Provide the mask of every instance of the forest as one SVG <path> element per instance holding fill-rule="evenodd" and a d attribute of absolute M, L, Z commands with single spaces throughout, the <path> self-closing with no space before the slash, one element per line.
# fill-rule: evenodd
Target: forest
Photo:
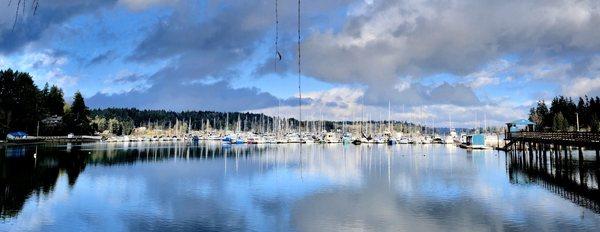
<path fill-rule="evenodd" d="M 49 86 L 47 83 L 41 90 L 36 86 L 31 75 L 27 73 L 15 71 L 8 69 L 6 70 L 0 70 L 0 139 L 3 139 L 9 132 L 18 131 L 22 131 L 32 135 L 65 135 L 66 133 L 85 134 L 92 134 L 93 131 L 90 125 L 90 116 L 82 95 L 78 92 L 74 94 L 72 104 L 66 104 L 63 91 L 56 86 Z M 47 123 L 44 119 L 51 117 L 61 119 Z"/>
<path fill-rule="evenodd" d="M 600 132 L 600 97 L 589 97 L 587 96 L 579 98 L 576 103 L 571 97 L 557 96 L 551 102 L 549 108 L 544 101 L 539 101 L 536 106 L 530 109 L 529 119 L 537 125 L 538 130 L 549 131 L 578 131 Z M 579 123 L 579 128 L 576 127 Z"/>

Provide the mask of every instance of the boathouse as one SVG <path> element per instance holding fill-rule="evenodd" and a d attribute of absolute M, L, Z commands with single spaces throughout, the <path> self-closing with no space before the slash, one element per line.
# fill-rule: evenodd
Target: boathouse
<path fill-rule="evenodd" d="M 513 133 L 513 132 L 530 131 L 535 131 L 535 123 L 530 121 L 531 120 L 524 119 L 520 119 L 507 123 L 506 122 L 508 130 L 506 131 Z"/>

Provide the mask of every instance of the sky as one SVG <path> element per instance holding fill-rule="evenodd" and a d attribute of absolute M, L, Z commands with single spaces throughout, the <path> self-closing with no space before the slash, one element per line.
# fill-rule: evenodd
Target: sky
<path fill-rule="evenodd" d="M 304 120 L 330 119 L 335 120 L 388 119 L 413 121 L 429 125 L 462 127 L 499 126 L 506 122 L 526 117 L 529 109 L 540 100 L 550 101 L 556 95 L 575 97 L 600 95 L 600 2 L 581 0 L 504 0 L 350 0 L 302 1 L 300 19 L 301 101 L 298 90 L 298 6 L 296 0 L 278 0 L 278 49 L 282 55 L 280 62 L 276 55 L 275 0 L 214 1 L 182 0 L 40 0 L 36 13 L 28 6 L 20 9 L 16 18 L 16 1 L 0 0 L 0 69 L 12 69 L 31 73 L 38 87 L 48 83 L 63 88 L 68 102 L 75 91 L 80 91 L 91 108 L 120 107 L 135 107 L 143 109 L 245 111 L 298 118 L 300 101 Z"/>

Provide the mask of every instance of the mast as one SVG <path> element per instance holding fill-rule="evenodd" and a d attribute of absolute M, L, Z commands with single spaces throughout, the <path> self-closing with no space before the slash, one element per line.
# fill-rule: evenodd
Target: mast
<path fill-rule="evenodd" d="M 391 122 L 391 103 L 388 99 L 388 130 L 391 136 L 392 131 Z"/>

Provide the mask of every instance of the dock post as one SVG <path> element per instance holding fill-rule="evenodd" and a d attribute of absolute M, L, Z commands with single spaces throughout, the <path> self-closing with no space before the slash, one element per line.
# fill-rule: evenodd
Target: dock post
<path fill-rule="evenodd" d="M 578 155 L 580 167 L 581 166 L 583 165 L 583 158 L 584 160 L 582 148 L 580 145 L 578 148 L 579 157 Z"/>
<path fill-rule="evenodd" d="M 533 151 L 532 143 L 530 141 L 528 144 L 529 160 L 530 166 L 534 166 L 534 162 Z"/>

